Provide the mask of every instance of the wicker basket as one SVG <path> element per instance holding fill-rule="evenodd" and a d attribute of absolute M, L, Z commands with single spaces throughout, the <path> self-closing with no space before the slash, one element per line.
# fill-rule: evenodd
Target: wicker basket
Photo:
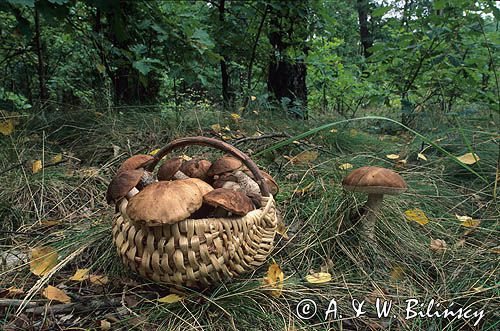
<path fill-rule="evenodd" d="M 150 226 L 130 220 L 126 213 L 127 199 L 122 199 L 119 203 L 119 213 L 115 215 L 113 222 L 113 241 L 123 262 L 127 267 L 148 279 L 158 282 L 191 287 L 202 287 L 229 279 L 254 269 L 263 263 L 272 250 L 278 221 L 274 200 L 257 166 L 249 157 L 231 145 L 215 139 L 204 137 L 188 137 L 173 141 L 158 152 L 153 159 L 143 166 L 151 172 L 161 159 L 168 153 L 174 149 L 191 145 L 202 145 L 217 148 L 240 159 L 253 174 L 262 192 L 262 207 L 240 217 L 192 219 L 186 219 L 174 224 L 165 224 L 158 226 Z"/>

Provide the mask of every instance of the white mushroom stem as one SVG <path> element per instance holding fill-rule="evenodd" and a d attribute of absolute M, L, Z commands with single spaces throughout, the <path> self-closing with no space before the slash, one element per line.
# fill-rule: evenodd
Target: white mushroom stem
<path fill-rule="evenodd" d="M 222 186 L 222 188 L 225 188 L 237 191 L 244 191 L 241 186 L 237 183 L 232 181 L 226 181 Z"/>
<path fill-rule="evenodd" d="M 257 183 L 250 177 L 242 171 L 236 171 L 234 174 L 238 181 L 238 183 L 246 194 L 249 196 L 256 196 L 260 195 L 260 189 Z"/>
<path fill-rule="evenodd" d="M 173 176 L 172 178 L 175 180 L 186 179 L 191 178 L 185 174 L 181 171 L 177 171 Z"/>
<path fill-rule="evenodd" d="M 365 236 L 371 240 L 375 240 L 375 225 L 378 213 L 380 209 L 380 206 L 383 200 L 383 194 L 369 194 L 368 199 L 364 206 L 365 212 L 363 216 L 361 221 L 363 222 L 363 228 Z"/>
<path fill-rule="evenodd" d="M 140 192 L 139 191 L 136 187 L 134 187 L 127 193 L 126 198 L 129 199 L 136 195 L 136 194 Z"/>

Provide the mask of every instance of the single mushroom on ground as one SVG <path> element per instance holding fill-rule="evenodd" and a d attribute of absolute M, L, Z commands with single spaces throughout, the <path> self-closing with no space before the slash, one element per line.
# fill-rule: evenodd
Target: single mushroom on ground
<path fill-rule="evenodd" d="M 203 159 L 193 159 L 185 162 L 181 165 L 180 170 L 186 175 L 191 178 L 198 178 L 202 180 L 207 180 L 207 173 L 212 164 L 210 161 Z"/>
<path fill-rule="evenodd" d="M 130 200 L 126 209 L 127 215 L 132 221 L 143 222 L 150 226 L 158 226 L 164 224 L 172 224 L 187 218 L 202 206 L 203 198 L 202 192 L 197 184 L 189 179 L 185 180 L 167 181 L 156 182 L 146 187 Z"/>
<path fill-rule="evenodd" d="M 183 161 L 181 158 L 174 158 L 165 161 L 158 170 L 157 176 L 158 180 L 162 181 L 166 181 L 180 179 L 186 179 L 190 177 L 180 171 Z"/>
<path fill-rule="evenodd" d="M 245 194 L 241 192 L 223 188 L 218 188 L 208 193 L 203 196 L 203 202 L 216 208 L 216 216 L 227 216 L 227 212 L 237 215 L 243 216 L 252 210 L 254 210 L 254 206 L 251 200 Z M 226 212 L 221 213 L 221 209 Z"/>
<path fill-rule="evenodd" d="M 342 181 L 343 188 L 349 191 L 367 193 L 369 198 L 363 208 L 365 213 L 362 218 L 365 236 L 372 240 L 376 239 L 374 231 L 376 218 L 382 202 L 384 194 L 393 195 L 397 195 L 407 190 L 407 185 L 402 177 L 397 173 L 389 169 L 372 166 L 366 166 L 354 170 Z"/>
<path fill-rule="evenodd" d="M 154 177 L 151 172 L 147 171 L 143 168 L 143 164 L 153 159 L 152 155 L 148 155 L 138 154 L 140 155 L 135 155 L 129 158 L 123 162 L 116 172 L 116 176 L 117 176 L 126 171 L 135 170 L 142 170 L 142 177 L 140 181 L 137 185 L 138 189 L 140 190 L 144 187 L 154 182 L 155 181 Z"/>

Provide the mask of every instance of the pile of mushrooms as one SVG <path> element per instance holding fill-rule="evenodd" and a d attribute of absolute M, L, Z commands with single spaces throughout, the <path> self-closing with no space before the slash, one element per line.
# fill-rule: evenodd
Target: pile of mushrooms
<path fill-rule="evenodd" d="M 365 166 L 354 170 L 342 181 L 343 188 L 349 191 L 356 192 L 367 193 L 368 197 L 367 201 L 363 207 L 363 214 L 361 220 L 365 237 L 373 241 L 375 238 L 375 227 L 376 219 L 381 207 L 384 195 L 397 195 L 407 191 L 407 185 L 403 178 L 397 173 L 389 169 L 372 166 Z"/>
<path fill-rule="evenodd" d="M 261 194 L 260 189 L 252 174 L 240 160 L 231 156 L 224 156 L 213 163 L 204 159 L 194 159 L 186 161 L 181 158 L 168 159 L 160 166 L 156 177 L 150 172 L 145 169 L 145 165 L 154 158 L 149 155 L 135 155 L 123 162 L 108 187 L 106 196 L 108 203 L 113 203 L 132 220 L 146 222 L 151 225 L 171 224 L 189 218 L 228 217 L 235 215 L 243 216 L 256 208 L 261 208 Z M 261 171 L 272 195 L 278 194 L 278 185 L 268 173 Z"/>

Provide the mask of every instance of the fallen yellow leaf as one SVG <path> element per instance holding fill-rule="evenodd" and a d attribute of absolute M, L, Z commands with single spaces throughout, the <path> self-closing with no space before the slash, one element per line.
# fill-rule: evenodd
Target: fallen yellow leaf
<path fill-rule="evenodd" d="M 93 284 L 100 285 L 104 285 L 108 283 L 108 277 L 104 275 L 90 275 L 88 279 Z"/>
<path fill-rule="evenodd" d="M 422 153 L 418 153 L 417 156 L 418 159 L 422 159 L 422 160 L 426 161 L 428 160 L 426 156 Z"/>
<path fill-rule="evenodd" d="M 211 125 L 212 130 L 216 132 L 216 133 L 220 133 L 222 129 L 220 124 L 215 124 Z"/>
<path fill-rule="evenodd" d="M 350 129 L 350 136 L 356 136 L 358 132 L 357 131 L 356 129 Z"/>
<path fill-rule="evenodd" d="M 298 188 L 293 191 L 294 194 L 303 194 L 309 191 L 314 186 L 314 182 L 309 183 L 309 184 L 302 188 Z"/>
<path fill-rule="evenodd" d="M 252 101 L 255 101 L 256 100 L 256 96 L 252 96 L 250 97 Z"/>
<path fill-rule="evenodd" d="M 430 220 L 428 218 L 423 211 L 417 208 L 409 210 L 408 210 L 404 212 L 405 216 L 411 221 L 414 221 L 422 225 L 428 224 Z"/>
<path fill-rule="evenodd" d="M 106 331 L 111 330 L 111 323 L 109 321 L 105 320 L 101 320 L 100 323 L 100 328 L 102 331 Z"/>
<path fill-rule="evenodd" d="M 185 154 L 182 154 L 180 157 L 181 159 L 185 161 L 189 161 L 192 160 L 192 157 L 189 156 Z"/>
<path fill-rule="evenodd" d="M 42 168 L 43 167 L 42 165 L 42 161 L 40 160 L 35 160 L 32 165 L 32 170 L 33 174 L 35 174 L 39 172 Z"/>
<path fill-rule="evenodd" d="M 399 159 L 401 157 L 397 154 L 389 154 L 385 156 L 388 157 L 386 158 L 393 160 Z"/>
<path fill-rule="evenodd" d="M 333 133 L 337 133 L 338 131 L 338 130 L 334 128 L 329 131 L 329 132 Z"/>
<path fill-rule="evenodd" d="M 281 235 L 284 239 L 289 240 L 289 237 L 287 233 L 287 229 L 283 222 L 281 221 L 282 222 L 278 222 L 276 230 L 277 233 Z"/>
<path fill-rule="evenodd" d="M 155 149 L 150 152 L 149 151 L 149 155 L 154 156 L 158 153 L 160 149 L 158 148 L 156 149 Z"/>
<path fill-rule="evenodd" d="M 69 278 L 69 280 L 78 281 L 83 281 L 89 278 L 88 271 L 89 273 L 89 269 L 77 269 L 75 273 L 72 277 Z"/>
<path fill-rule="evenodd" d="M 462 216 L 455 214 L 455 215 L 459 221 L 460 221 L 462 226 L 471 228 L 476 227 L 480 224 L 480 220 L 474 219 L 472 217 L 464 215 Z"/>
<path fill-rule="evenodd" d="M 62 161 L 62 155 L 63 154 L 59 153 L 57 154 L 51 158 L 50 162 L 53 163 L 58 163 Z"/>
<path fill-rule="evenodd" d="M 275 288 L 271 290 L 271 295 L 274 297 L 279 297 L 282 293 L 283 286 L 284 280 L 284 275 L 281 269 L 277 263 L 273 262 L 269 267 L 267 274 L 267 275 L 268 276 L 263 279 L 264 284 L 267 285 L 274 287 Z"/>
<path fill-rule="evenodd" d="M 11 135 L 14 129 L 14 124 L 11 118 L 8 120 L 0 122 L 0 133 L 1 133 L 6 136 Z"/>
<path fill-rule="evenodd" d="M 353 165 L 349 163 L 346 163 L 339 165 L 339 169 L 343 170 L 347 170 L 353 168 Z"/>
<path fill-rule="evenodd" d="M 57 302 L 66 303 L 70 303 L 71 299 L 64 291 L 57 288 L 53 286 L 50 285 L 42 291 L 42 296 L 50 300 L 59 301 Z"/>
<path fill-rule="evenodd" d="M 315 273 L 307 275 L 305 278 L 308 283 L 315 284 L 320 284 L 325 283 L 331 281 L 332 277 L 330 273 L 324 272 L 317 272 L 319 273 Z"/>
<path fill-rule="evenodd" d="M 232 120 L 236 122 L 238 122 L 241 118 L 241 116 L 240 115 L 235 113 L 231 113 L 231 115 L 230 115 Z"/>
<path fill-rule="evenodd" d="M 292 157 L 287 157 L 292 164 L 308 163 L 313 161 L 317 159 L 319 153 L 315 151 L 304 151 Z"/>
<path fill-rule="evenodd" d="M 41 223 L 43 226 L 48 227 L 49 227 L 61 224 L 62 223 L 58 220 L 42 220 Z"/>
<path fill-rule="evenodd" d="M 399 280 L 403 279 L 405 273 L 404 268 L 400 266 L 397 266 L 393 268 L 390 273 L 390 278 L 393 280 Z"/>
<path fill-rule="evenodd" d="M 57 265 L 58 259 L 58 255 L 55 249 L 49 246 L 40 246 L 42 247 L 37 247 L 31 250 L 30 269 L 32 273 L 38 276 L 43 276 L 47 274 Z"/>
<path fill-rule="evenodd" d="M 176 294 L 170 294 L 161 298 L 157 299 L 158 302 L 165 303 L 173 303 L 178 302 L 184 299 L 184 298 Z"/>
<path fill-rule="evenodd" d="M 24 290 L 22 288 L 10 287 L 9 288 L 1 290 L 0 291 L 0 298 L 13 298 L 21 295 L 24 294 Z"/>
<path fill-rule="evenodd" d="M 477 154 L 473 153 L 467 153 L 457 158 L 460 162 L 467 165 L 471 165 L 476 163 L 476 162 L 480 160 L 479 156 Z"/>

